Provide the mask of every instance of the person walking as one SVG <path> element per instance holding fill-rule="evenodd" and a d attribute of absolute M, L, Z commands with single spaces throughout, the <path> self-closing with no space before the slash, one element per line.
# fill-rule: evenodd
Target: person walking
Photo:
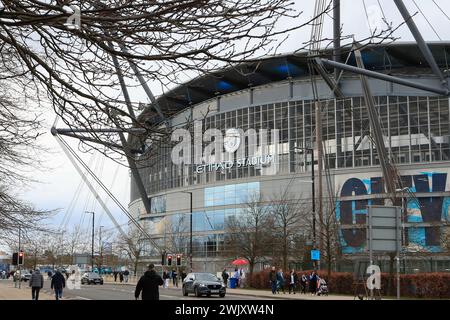
<path fill-rule="evenodd" d="M 228 273 L 225 268 L 222 273 L 222 277 L 225 287 L 227 287 L 227 286 L 229 275 Z"/>
<path fill-rule="evenodd" d="M 279 294 L 280 288 L 283 292 L 284 295 L 285 293 L 285 281 L 283 272 L 281 268 L 280 268 L 276 276 L 277 280 L 277 291 Z"/>
<path fill-rule="evenodd" d="M 18 269 L 14 274 L 13 277 L 14 285 L 16 289 L 17 287 L 18 286 L 20 281 L 21 281 L 20 277 L 20 273 Z"/>
<path fill-rule="evenodd" d="M 127 283 L 128 283 L 129 271 L 127 270 L 125 270 L 123 274 L 124 276 L 124 282 Z"/>
<path fill-rule="evenodd" d="M 275 266 L 273 266 L 269 274 L 269 280 L 271 285 L 272 293 L 273 294 L 275 294 L 277 290 L 277 275 Z"/>
<path fill-rule="evenodd" d="M 301 293 L 306 294 L 307 280 L 307 276 L 304 274 L 302 274 L 300 282 L 301 288 Z"/>
<path fill-rule="evenodd" d="M 183 270 L 180 275 L 181 277 L 181 282 L 183 282 L 187 275 L 185 271 Z"/>
<path fill-rule="evenodd" d="M 51 289 L 53 289 L 55 293 L 55 297 L 57 301 L 58 300 L 62 298 L 63 288 L 65 288 L 65 282 L 66 284 L 65 278 L 59 270 L 57 270 L 51 279 Z"/>
<path fill-rule="evenodd" d="M 31 287 L 32 291 L 32 300 L 38 300 L 39 298 L 39 292 L 43 287 L 44 283 L 44 279 L 42 273 L 41 275 L 40 271 L 38 267 L 33 273 L 29 281 L 29 287 Z"/>
<path fill-rule="evenodd" d="M 113 272 L 114 278 L 114 282 L 118 282 L 117 281 L 118 272 L 116 271 Z"/>
<path fill-rule="evenodd" d="M 317 276 L 315 272 L 316 271 L 312 271 L 309 278 L 309 288 L 311 295 L 315 295 L 316 294 L 317 284 Z"/>
<path fill-rule="evenodd" d="M 119 276 L 120 282 L 121 284 L 123 282 L 124 278 L 123 272 L 119 272 Z"/>
<path fill-rule="evenodd" d="M 172 278 L 173 286 L 176 287 L 178 287 L 178 277 L 177 277 L 178 275 L 175 269 L 172 270 L 172 276 L 171 274 Z"/>
<path fill-rule="evenodd" d="M 236 288 L 239 288 L 240 280 L 240 274 L 238 269 L 236 267 L 233 275 L 234 280 L 235 278 Z"/>
<path fill-rule="evenodd" d="M 289 280 L 289 294 L 291 294 L 291 289 L 293 292 L 293 294 L 295 294 L 296 286 L 298 282 L 298 276 L 294 269 L 292 269 L 290 275 Z"/>
<path fill-rule="evenodd" d="M 136 287 L 135 294 L 136 301 L 142 293 L 142 300 L 159 300 L 159 290 L 158 286 L 164 285 L 163 279 L 158 275 L 154 269 L 154 265 L 150 264 L 147 271 L 144 274 L 139 280 Z"/>

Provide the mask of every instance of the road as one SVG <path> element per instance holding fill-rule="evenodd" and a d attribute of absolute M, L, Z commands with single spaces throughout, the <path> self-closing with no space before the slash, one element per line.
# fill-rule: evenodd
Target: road
<path fill-rule="evenodd" d="M 134 300 L 134 291 L 135 287 L 131 285 L 105 284 L 103 285 L 82 285 L 80 290 L 69 290 L 68 288 L 64 289 L 63 296 L 64 298 L 72 300 Z M 207 297 L 196 297 L 192 294 L 186 297 L 182 296 L 181 289 L 166 289 L 160 288 L 160 300 L 219 300 L 270 300 L 261 297 L 257 297 L 238 295 L 226 295 L 223 299 L 217 296 Z M 49 292 L 50 290 L 50 281 L 45 281 L 44 289 Z"/>

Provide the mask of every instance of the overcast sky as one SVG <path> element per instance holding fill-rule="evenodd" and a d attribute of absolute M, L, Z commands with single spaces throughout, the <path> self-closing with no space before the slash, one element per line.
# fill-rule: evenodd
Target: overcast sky
<path fill-rule="evenodd" d="M 54 138 L 49 133 L 50 127 L 54 120 L 55 115 L 50 111 L 45 114 L 49 131 L 42 138 L 40 142 L 50 149 L 50 153 L 41 155 L 50 171 L 36 172 L 31 177 L 40 181 L 21 191 L 21 195 L 30 202 L 34 203 L 37 208 L 51 210 L 60 208 L 59 212 L 51 222 L 56 228 L 60 225 L 69 209 L 70 203 L 75 202 L 66 226 L 82 223 L 86 228 L 90 222 L 91 216 L 83 211 L 93 211 L 97 212 L 96 225 L 102 225 L 107 228 L 113 225 L 83 183 L 81 192 L 77 192 L 81 180 L 77 172 L 64 154 Z M 384 13 L 388 21 L 392 21 L 395 25 L 401 23 L 401 17 L 392 0 L 379 0 L 383 8 L 383 14 L 379 8 L 377 0 L 365 0 L 366 11 L 362 0 L 341 0 L 343 32 L 345 34 L 353 34 L 360 39 L 369 36 L 369 27 L 365 11 L 369 14 L 370 27 L 373 28 L 377 25 L 383 25 L 380 19 Z M 450 0 L 415 0 L 428 20 L 432 23 L 432 28 L 420 12 L 416 15 L 415 20 L 424 37 L 428 41 L 440 41 L 439 37 L 444 41 L 450 40 L 450 19 L 443 14 L 435 3 L 439 5 L 444 12 L 450 15 Z M 111 190 L 126 208 L 128 206 L 129 198 L 129 178 L 128 169 L 118 166 L 109 159 L 102 159 L 97 155 L 82 155 L 86 161 L 93 161 L 91 166 L 98 173 L 103 169 L 99 176 L 106 186 L 111 186 Z M 290 35 L 289 40 L 280 48 L 279 53 L 291 52 L 303 46 L 302 43 L 308 41 L 310 36 L 310 29 L 305 28 Z M 296 8 L 304 12 L 302 20 L 310 18 L 313 14 L 314 1 L 295 0 Z M 127 217 L 112 205 L 112 201 L 108 199 L 102 194 L 119 223 L 127 223 Z M 413 39 L 408 29 L 404 26 L 396 32 L 395 36 L 400 38 L 400 41 L 412 41 Z M 331 18 L 327 17 L 324 28 L 324 36 L 331 37 L 332 33 Z M 133 101 L 149 102 L 146 97 L 141 91 L 133 91 Z M 411 13 L 419 12 L 413 0 L 404 0 Z M 161 94 L 160 85 L 154 84 L 151 86 L 155 94 Z M 75 194 L 79 194 L 77 201 L 73 200 Z M 439 33 L 434 33 L 433 28 Z M 72 143 L 76 148 L 76 143 Z"/>

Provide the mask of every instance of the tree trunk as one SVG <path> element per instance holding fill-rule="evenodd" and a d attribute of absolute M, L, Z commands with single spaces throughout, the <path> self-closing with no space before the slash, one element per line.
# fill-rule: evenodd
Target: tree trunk
<path fill-rule="evenodd" d="M 253 260 L 249 260 L 249 276 L 248 283 L 249 287 L 252 287 L 253 285 L 253 280 L 252 282 L 253 278 L 252 277 L 254 269 L 255 262 Z"/>

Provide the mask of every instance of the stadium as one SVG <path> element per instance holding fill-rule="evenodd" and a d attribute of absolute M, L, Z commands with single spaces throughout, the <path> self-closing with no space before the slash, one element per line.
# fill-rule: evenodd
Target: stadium
<path fill-rule="evenodd" d="M 144 108 L 139 119 L 161 128 L 168 123 L 171 128 L 192 128 L 194 122 L 200 123 L 203 129 L 218 129 L 223 133 L 250 130 L 278 130 L 278 139 L 269 138 L 266 150 L 256 147 L 256 154 L 245 153 L 244 157 L 259 157 L 259 161 L 249 161 L 244 165 L 233 165 L 223 168 L 215 161 L 208 163 L 189 162 L 174 164 L 172 157 L 173 146 L 151 146 L 142 154 L 136 155 L 136 160 L 145 159 L 146 153 L 153 153 L 148 165 L 140 164 L 140 175 L 152 209 L 147 213 L 136 183 L 132 178 L 129 210 L 161 247 L 168 248 L 166 253 L 181 254 L 185 266 L 191 252 L 194 270 L 215 272 L 229 265 L 230 258 L 224 255 L 228 218 L 245 215 L 249 197 L 257 195 L 263 203 L 285 194 L 308 203 L 305 210 L 311 212 L 313 195 L 311 173 L 315 169 L 315 189 L 322 189 L 322 202 L 334 204 L 340 249 L 344 262 L 334 265 L 336 270 L 352 270 L 352 263 L 367 254 L 365 224 L 368 205 L 388 204 L 389 196 L 385 191 L 385 182 L 369 119 L 360 75 L 347 71 L 340 73 L 339 96 L 327 80 L 309 66 L 308 52 L 267 57 L 255 62 L 242 64 L 200 77 L 179 86 L 159 97 L 156 102 Z M 424 90 L 428 87 L 442 88 L 441 79 L 433 73 L 416 43 L 395 43 L 386 45 L 367 45 L 360 50 L 365 69 L 416 83 L 416 88 L 371 77 L 366 77 L 374 100 L 386 151 L 405 190 L 400 197 L 405 208 L 402 265 L 405 272 L 450 270 L 450 264 L 447 243 L 450 201 L 450 182 L 447 176 L 450 171 L 450 120 L 449 97 L 444 92 Z M 448 78 L 450 55 L 450 43 L 439 42 L 427 44 L 440 68 Z M 316 100 L 320 106 L 323 169 L 318 177 L 318 151 L 316 125 Z M 350 66 L 358 66 L 352 48 L 342 48 L 341 61 Z M 161 264 L 161 254 L 149 244 L 145 254 L 148 259 Z M 305 258 L 292 256 L 289 263 L 298 268 L 304 266 Z M 333 52 L 326 49 L 319 59 L 333 61 Z M 273 263 L 269 254 L 257 267 L 262 268 Z M 311 245 L 310 227 L 305 229 L 306 244 Z M 331 75 L 334 69 L 325 63 L 321 67 Z M 314 199 L 319 207 L 317 193 Z"/>

